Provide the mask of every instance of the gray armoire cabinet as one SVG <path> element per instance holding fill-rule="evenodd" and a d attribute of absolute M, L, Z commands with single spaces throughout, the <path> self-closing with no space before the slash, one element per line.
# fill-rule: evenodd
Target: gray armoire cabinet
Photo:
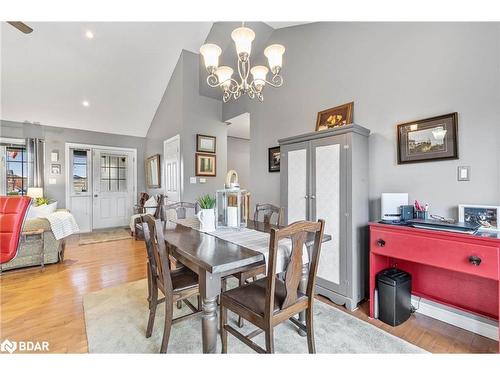
<path fill-rule="evenodd" d="M 355 309 L 359 301 L 365 298 L 368 258 L 367 242 L 368 206 L 368 142 L 369 130 L 358 125 L 349 125 L 335 129 L 304 134 L 279 140 L 281 155 L 281 206 L 285 208 L 285 222 L 290 223 L 301 220 L 325 219 L 325 232 L 332 236 L 331 241 L 325 242 L 322 247 L 317 278 L 316 291 L 336 303 L 344 305 L 351 310 Z"/>

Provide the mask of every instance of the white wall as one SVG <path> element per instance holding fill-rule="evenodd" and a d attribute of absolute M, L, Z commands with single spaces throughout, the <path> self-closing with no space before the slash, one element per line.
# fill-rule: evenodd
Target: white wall
<path fill-rule="evenodd" d="M 448 216 L 457 216 L 456 206 L 460 203 L 499 204 L 500 200 L 499 126 L 500 120 L 500 35 L 498 23 L 317 23 L 275 30 L 267 44 L 280 43 L 286 47 L 283 71 L 285 84 L 277 90 L 266 86 L 264 103 L 243 99 L 223 105 L 223 121 L 245 112 L 250 112 L 252 120 L 250 143 L 252 174 L 250 185 L 254 200 L 279 204 L 279 174 L 267 171 L 267 148 L 277 145 L 277 139 L 314 131 L 317 111 L 354 100 L 354 121 L 372 130 L 370 138 L 370 179 L 371 217 L 377 219 L 379 212 L 379 197 L 382 192 L 401 191 L 410 193 L 410 200 L 417 199 L 430 203 L 432 212 Z M 457 111 L 459 115 L 459 160 L 397 165 L 396 140 L 396 124 Z M 471 182 L 457 182 L 456 174 L 458 165 L 472 166 Z"/>
<path fill-rule="evenodd" d="M 163 141 L 177 134 L 181 135 L 181 161 L 183 165 L 183 200 L 193 202 L 200 196 L 207 193 L 214 194 L 217 189 L 223 188 L 227 166 L 226 160 L 227 152 L 227 126 L 221 120 L 222 104 L 218 100 L 199 95 L 199 56 L 191 52 L 182 51 L 177 65 L 166 89 L 158 109 L 148 131 L 146 139 L 146 157 L 160 153 L 163 167 Z M 217 160 L 216 169 L 217 177 L 205 177 L 207 182 L 203 184 L 190 184 L 190 177 L 195 177 L 196 133 L 215 136 L 217 141 L 217 148 L 216 152 Z M 159 189 L 149 189 L 149 193 L 157 193 L 165 191 L 163 186 Z"/>
<path fill-rule="evenodd" d="M 227 170 L 235 170 L 238 174 L 239 181 L 240 187 L 247 190 L 250 183 L 250 141 L 247 139 L 245 139 L 227 136 Z"/>

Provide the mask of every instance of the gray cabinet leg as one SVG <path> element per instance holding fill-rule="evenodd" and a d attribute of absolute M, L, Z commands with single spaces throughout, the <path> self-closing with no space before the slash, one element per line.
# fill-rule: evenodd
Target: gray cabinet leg
<path fill-rule="evenodd" d="M 301 280 L 299 286 L 299 291 L 305 294 L 307 290 L 308 276 L 309 271 L 308 264 L 304 264 L 302 268 L 302 273 Z M 305 310 L 301 312 L 300 311 L 298 320 L 305 326 L 306 326 L 306 312 Z M 300 336 L 305 337 L 307 333 L 302 330 L 300 328 L 298 332 Z"/>

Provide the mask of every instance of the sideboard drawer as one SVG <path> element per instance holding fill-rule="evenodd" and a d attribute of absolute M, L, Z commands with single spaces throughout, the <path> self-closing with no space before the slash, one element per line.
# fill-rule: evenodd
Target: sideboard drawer
<path fill-rule="evenodd" d="M 495 280 L 499 280 L 499 247 L 481 245 L 471 242 L 443 239 L 407 233 L 403 234 L 395 232 L 372 228 L 370 232 L 370 251 L 376 254 L 429 265 L 451 270 L 479 276 Z"/>

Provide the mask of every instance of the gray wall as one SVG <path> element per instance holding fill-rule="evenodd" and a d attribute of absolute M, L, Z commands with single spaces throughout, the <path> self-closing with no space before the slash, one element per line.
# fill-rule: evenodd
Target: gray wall
<path fill-rule="evenodd" d="M 251 153 L 252 179 L 249 186 L 255 201 L 279 203 L 279 174 L 267 172 L 267 148 L 277 145 L 277 139 L 314 130 L 317 111 L 354 100 L 354 121 L 372 130 L 370 141 L 370 179 L 371 219 L 379 216 L 379 197 L 382 192 L 410 192 L 410 201 L 417 199 L 430 204 L 432 212 L 448 216 L 457 216 L 456 207 L 459 203 L 500 204 L 500 135 L 499 131 L 500 111 L 500 34 L 499 23 L 317 23 L 275 30 L 267 44 L 280 43 L 286 46 L 283 72 L 285 83 L 280 89 L 266 88 L 264 104 L 244 99 L 223 105 L 223 121 L 246 111 L 251 112 Z M 459 160 L 405 165 L 397 165 L 396 140 L 396 124 L 457 111 L 459 115 Z M 470 182 L 457 182 L 457 168 L 460 164 L 472 167 Z"/>
<path fill-rule="evenodd" d="M 129 136 L 64 128 L 24 123 L 13 122 L 1 120 L 1 126 L 0 135 L 4 137 L 20 138 L 37 137 L 45 140 L 45 155 L 44 196 L 58 201 L 58 207 L 66 207 L 65 196 L 65 142 L 132 148 L 137 149 L 137 168 L 138 174 L 137 179 L 137 192 L 144 191 L 145 186 L 144 181 L 144 153 L 145 139 L 140 137 Z M 61 165 L 61 175 L 50 175 L 50 153 L 54 150 L 59 151 L 59 162 L 56 163 Z M 56 184 L 52 185 L 49 184 L 49 178 L 56 178 Z"/>
<path fill-rule="evenodd" d="M 250 141 L 247 139 L 238 138 L 234 137 L 227 137 L 227 169 L 237 171 L 240 185 L 243 189 L 248 189 L 250 181 Z"/>
<path fill-rule="evenodd" d="M 221 120 L 222 103 L 215 99 L 199 95 L 199 55 L 188 51 L 182 51 L 178 63 L 147 134 L 146 145 L 146 157 L 160 152 L 163 167 L 163 141 L 177 134 L 181 134 L 181 161 L 183 165 L 183 193 L 182 200 L 187 201 L 194 201 L 201 195 L 208 193 L 213 193 L 218 189 L 223 188 L 227 166 L 227 127 Z M 214 136 L 218 139 L 216 152 L 217 158 L 217 177 L 206 177 L 206 184 L 190 184 L 190 178 L 195 176 L 196 133 Z M 154 193 L 162 192 L 163 188 L 150 191 Z"/>

